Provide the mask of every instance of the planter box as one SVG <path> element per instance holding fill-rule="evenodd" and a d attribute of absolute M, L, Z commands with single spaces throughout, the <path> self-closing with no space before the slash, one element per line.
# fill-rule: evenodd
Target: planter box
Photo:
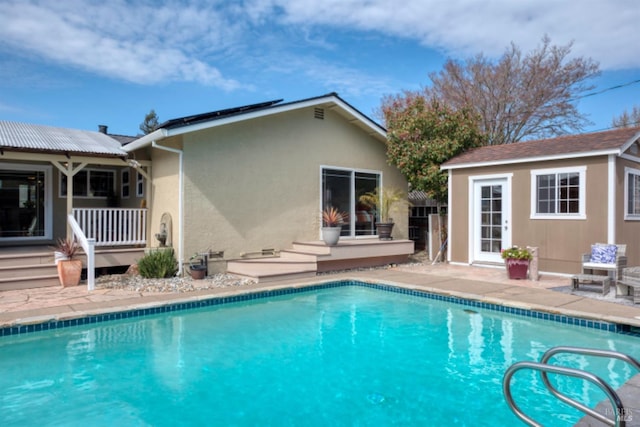
<path fill-rule="evenodd" d="M 527 279 L 527 273 L 529 265 L 529 260 L 525 259 L 515 259 L 509 258 L 505 259 L 505 263 L 509 279 Z"/>

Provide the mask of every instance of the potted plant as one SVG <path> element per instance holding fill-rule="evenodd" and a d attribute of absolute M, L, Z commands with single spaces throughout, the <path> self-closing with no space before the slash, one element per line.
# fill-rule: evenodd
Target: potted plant
<path fill-rule="evenodd" d="M 65 239 L 59 238 L 55 250 L 55 255 L 58 274 L 60 282 L 63 287 L 77 286 L 80 281 L 82 269 L 82 262 L 80 259 L 76 259 L 75 257 L 79 249 L 79 245 L 75 239 Z"/>
<path fill-rule="evenodd" d="M 335 246 L 339 240 L 342 228 L 342 225 L 346 220 L 349 215 L 344 212 L 340 212 L 336 207 L 328 207 L 323 210 L 322 215 L 323 226 L 322 229 L 322 234 L 324 242 L 329 246 Z"/>
<path fill-rule="evenodd" d="M 189 262 L 190 276 L 195 280 L 202 280 L 206 276 L 207 270 L 207 266 L 204 259 L 199 254 L 195 254 L 189 258 Z"/>
<path fill-rule="evenodd" d="M 526 248 L 522 248 L 517 246 L 512 247 L 501 251 L 501 257 L 505 260 L 508 276 L 511 279 L 526 279 L 530 260 L 532 259 L 532 252 Z"/>
<path fill-rule="evenodd" d="M 391 234 L 394 224 L 393 218 L 390 217 L 391 212 L 403 210 L 410 206 L 405 193 L 399 189 L 395 188 L 378 188 L 373 191 L 364 194 L 359 197 L 359 201 L 368 207 L 375 209 L 377 213 L 376 229 L 380 240 L 392 240 Z"/>

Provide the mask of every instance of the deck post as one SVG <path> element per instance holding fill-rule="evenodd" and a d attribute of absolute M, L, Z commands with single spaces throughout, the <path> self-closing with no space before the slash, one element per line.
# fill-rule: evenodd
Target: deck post
<path fill-rule="evenodd" d="M 88 245 L 87 258 L 87 283 L 88 291 L 93 291 L 95 288 L 95 238 L 88 238 L 87 241 Z"/>

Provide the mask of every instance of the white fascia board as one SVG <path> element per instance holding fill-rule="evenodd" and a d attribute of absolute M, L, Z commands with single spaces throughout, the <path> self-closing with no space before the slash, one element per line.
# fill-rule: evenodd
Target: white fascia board
<path fill-rule="evenodd" d="M 545 161 L 570 159 L 592 157 L 606 155 L 620 155 L 620 149 L 607 149 L 609 150 L 594 151 L 579 153 L 569 153 L 560 155 L 532 157 L 504 160 L 485 162 L 469 163 L 447 166 L 441 166 L 441 170 L 467 169 L 468 168 L 494 166 L 512 164 L 527 163 Z"/>
<path fill-rule="evenodd" d="M 619 156 L 619 157 L 623 159 L 629 160 L 636 163 L 640 163 L 640 157 L 627 154 L 624 153 Z"/>
<path fill-rule="evenodd" d="M 634 142 L 640 138 L 640 132 L 638 132 L 626 142 L 625 142 L 620 149 L 620 153 L 624 153 Z"/>
<path fill-rule="evenodd" d="M 161 128 L 154 131 L 126 145 L 122 148 L 127 152 L 131 152 L 150 145 L 154 141 L 159 141 L 169 136 L 166 129 Z"/>
<path fill-rule="evenodd" d="M 363 123 L 366 127 L 370 128 L 373 134 L 376 134 L 385 140 L 387 139 L 386 131 L 380 126 L 367 117 L 344 102 L 338 98 L 332 97 L 331 101 L 333 102 L 351 115 L 354 119 Z"/>

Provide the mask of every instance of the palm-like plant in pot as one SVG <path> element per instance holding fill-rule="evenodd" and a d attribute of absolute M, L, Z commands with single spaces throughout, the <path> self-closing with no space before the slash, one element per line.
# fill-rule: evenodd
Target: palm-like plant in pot
<path fill-rule="evenodd" d="M 55 247 L 55 255 L 59 279 L 63 287 L 76 286 L 79 284 L 82 270 L 82 260 L 75 258 L 79 250 L 79 243 L 74 239 L 68 239 L 59 238 Z"/>
<path fill-rule="evenodd" d="M 391 234 L 394 224 L 393 218 L 389 215 L 394 212 L 404 212 L 410 205 L 405 193 L 399 189 L 391 187 L 386 187 L 382 188 L 378 187 L 375 190 L 364 194 L 359 197 L 359 201 L 366 206 L 375 209 L 377 216 L 376 228 L 378 236 L 382 240 L 391 240 Z"/>
<path fill-rule="evenodd" d="M 322 233 L 324 242 L 329 246 L 335 246 L 339 239 L 343 224 L 347 221 L 348 214 L 340 211 L 334 207 L 327 207 L 322 212 L 322 223 L 323 221 Z"/>

